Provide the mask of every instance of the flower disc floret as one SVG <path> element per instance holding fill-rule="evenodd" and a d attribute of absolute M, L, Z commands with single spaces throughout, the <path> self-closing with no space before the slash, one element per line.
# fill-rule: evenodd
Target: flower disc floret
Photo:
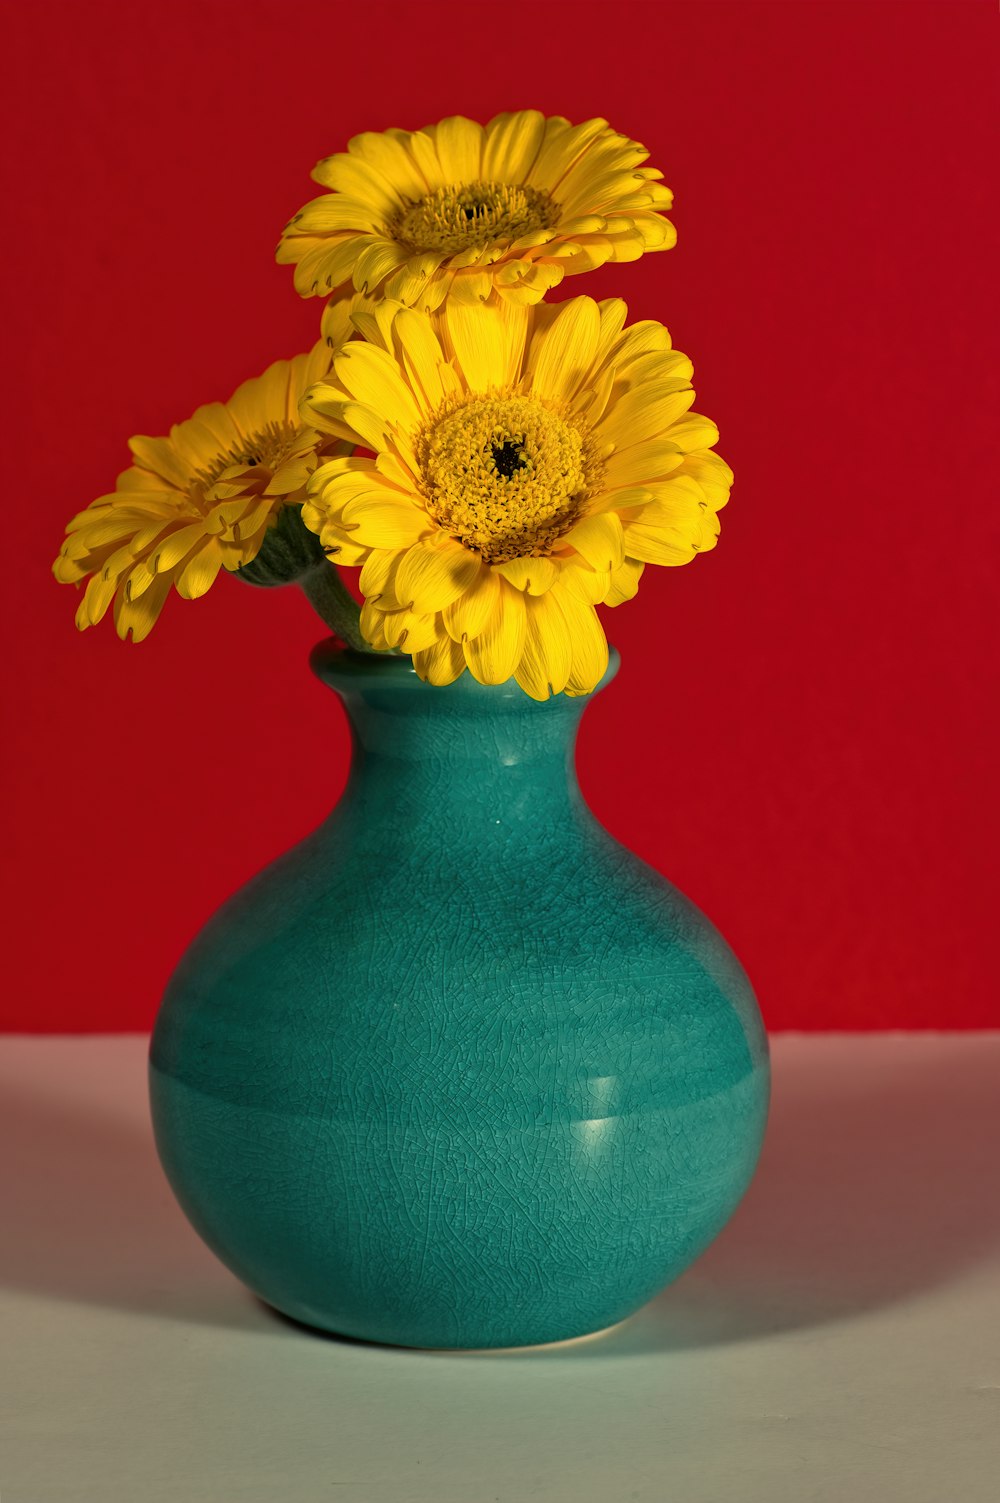
<path fill-rule="evenodd" d="M 275 474 L 279 472 L 298 442 L 302 429 L 301 421 L 284 419 L 267 419 L 229 443 L 222 445 L 201 464 L 193 467 L 192 473 L 196 482 L 200 482 L 207 492 L 229 472 L 256 472 L 247 476 L 248 486 L 263 490 Z"/>
<path fill-rule="evenodd" d="M 548 194 L 528 187 L 501 183 L 474 183 L 455 187 L 438 188 L 415 202 L 403 206 L 391 224 L 396 239 L 414 252 L 439 251 L 451 254 L 479 246 L 484 241 L 511 243 L 523 235 L 550 228 L 558 221 L 559 209 Z"/>
<path fill-rule="evenodd" d="M 583 426 L 524 396 L 476 395 L 455 406 L 450 405 L 429 424 L 418 450 L 427 511 L 444 530 L 491 565 L 521 557 L 548 556 L 581 513 L 598 461 L 589 451 Z"/>

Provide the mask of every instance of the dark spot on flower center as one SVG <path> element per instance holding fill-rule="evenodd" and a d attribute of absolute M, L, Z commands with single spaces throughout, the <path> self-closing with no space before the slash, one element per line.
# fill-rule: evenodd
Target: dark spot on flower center
<path fill-rule="evenodd" d="M 405 201 L 387 223 L 389 233 L 412 251 L 437 250 L 450 254 L 487 243 L 509 245 L 523 235 L 550 228 L 558 223 L 560 210 L 547 193 L 524 185 L 489 182 L 446 184 L 420 199 Z"/>
<path fill-rule="evenodd" d="M 492 442 L 491 447 L 492 459 L 497 472 L 505 479 L 511 478 L 517 470 L 527 467 L 528 462 L 523 451 L 523 437 L 519 439 L 506 439 L 501 442 Z"/>

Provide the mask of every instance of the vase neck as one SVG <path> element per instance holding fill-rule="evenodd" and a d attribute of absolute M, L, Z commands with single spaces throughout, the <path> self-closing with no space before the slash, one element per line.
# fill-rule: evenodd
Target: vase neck
<path fill-rule="evenodd" d="M 560 694 L 543 703 L 532 700 L 512 682 L 499 686 L 481 686 L 467 674 L 446 688 L 427 685 L 417 677 L 409 659 L 355 654 L 329 642 L 320 644 L 311 657 L 313 669 L 341 697 L 349 717 L 354 746 L 348 794 L 360 796 L 374 815 L 431 820 L 463 810 L 463 819 L 451 825 L 481 840 L 485 828 L 529 824 L 541 817 L 550 826 L 553 818 L 583 807 L 574 771 L 574 748 L 579 721 L 592 696 L 572 698 Z M 615 654 L 603 684 L 612 677 L 618 665 Z"/>

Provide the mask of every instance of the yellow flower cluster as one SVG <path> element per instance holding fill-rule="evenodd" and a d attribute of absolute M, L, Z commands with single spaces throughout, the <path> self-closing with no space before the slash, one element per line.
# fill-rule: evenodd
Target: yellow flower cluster
<path fill-rule="evenodd" d="M 607 643 L 595 607 L 630 600 L 646 564 L 680 565 L 714 546 L 733 475 L 714 451 L 716 426 L 693 412 L 692 367 L 656 321 L 627 325 L 625 303 L 579 297 L 553 305 L 543 299 L 564 277 L 673 245 L 669 194 L 640 146 L 596 119 L 580 125 L 522 110 L 481 125 L 457 116 L 420 131 L 361 134 L 315 169 L 325 192 L 295 215 L 279 243 L 278 260 L 293 263 L 299 293 L 328 295 L 318 346 L 241 387 L 228 404 L 204 407 L 164 439 L 132 439 L 134 463 L 108 495 L 74 518 L 55 569 L 61 581 L 89 580 L 76 620 L 81 627 L 97 622 L 112 603 L 119 634 L 138 640 L 149 631 L 172 584 L 184 599 L 204 593 L 220 570 L 249 566 L 283 509 L 295 504 L 333 566 L 360 566 L 361 633 L 371 649 L 410 653 L 417 673 L 432 684 L 448 684 L 467 670 L 484 685 L 514 680 L 533 698 L 591 692 L 607 668 Z"/>

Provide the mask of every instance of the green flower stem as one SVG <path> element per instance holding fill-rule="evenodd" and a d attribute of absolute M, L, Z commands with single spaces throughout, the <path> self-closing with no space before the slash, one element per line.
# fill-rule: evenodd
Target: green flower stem
<path fill-rule="evenodd" d="M 322 621 L 344 642 L 354 650 L 370 654 L 376 651 L 365 641 L 360 628 L 360 609 L 345 585 L 339 571 L 323 552 L 321 541 L 302 521 L 300 503 L 288 503 L 279 510 L 267 532 L 257 556 L 236 571 L 238 578 L 255 587 L 272 588 L 298 583 Z"/>
<path fill-rule="evenodd" d="M 353 650 L 369 653 L 376 652 L 363 638 L 360 626 L 360 608 L 348 590 L 336 566 L 324 559 L 298 577 L 298 582 L 313 608 L 326 625 Z"/>

